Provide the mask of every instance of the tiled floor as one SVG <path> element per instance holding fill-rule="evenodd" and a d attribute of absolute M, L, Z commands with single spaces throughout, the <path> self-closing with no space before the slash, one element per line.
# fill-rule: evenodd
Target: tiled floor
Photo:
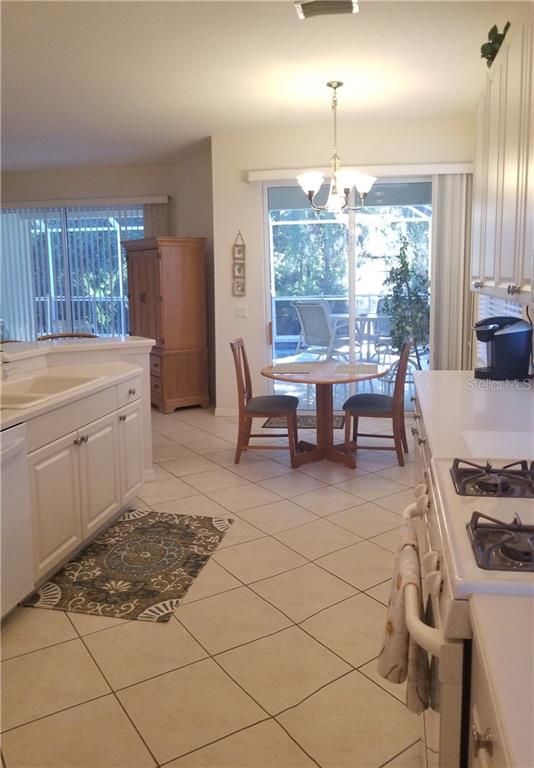
<path fill-rule="evenodd" d="M 357 471 L 323 462 L 292 471 L 285 451 L 246 454 L 239 466 L 233 465 L 234 422 L 195 408 L 166 416 L 153 411 L 155 479 L 139 493 L 139 504 L 167 512 L 233 517 L 234 524 L 168 624 L 154 624 L 19 607 L 5 623 L 2 634 L 3 714 L 3 757 L 6 768 L 146 768 L 157 765 L 172 768 L 415 768 L 420 766 L 420 722 L 402 705 L 403 687 L 388 684 L 377 675 L 376 665 L 402 508 L 412 499 L 413 467 L 398 468 L 393 452 L 360 451 Z M 371 430 L 382 422 L 368 422 Z"/>

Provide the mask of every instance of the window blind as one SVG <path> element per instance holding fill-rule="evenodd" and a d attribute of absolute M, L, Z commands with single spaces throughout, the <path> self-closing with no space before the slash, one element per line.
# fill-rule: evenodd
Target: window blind
<path fill-rule="evenodd" d="M 114 336 L 128 333 L 128 300 L 126 262 L 121 240 L 142 238 L 144 234 L 144 205 L 132 206 L 94 206 L 6 209 L 2 210 L 2 238 L 0 331 L 3 339 L 33 340 L 40 335 L 56 332 L 89 332 L 101 336 Z"/>

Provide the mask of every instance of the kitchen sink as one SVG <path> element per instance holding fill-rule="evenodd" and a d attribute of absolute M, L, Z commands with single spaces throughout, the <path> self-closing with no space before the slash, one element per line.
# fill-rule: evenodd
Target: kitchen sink
<path fill-rule="evenodd" d="M 0 398 L 0 407 L 5 408 L 27 408 L 37 403 L 97 381 L 103 377 L 79 376 L 56 376 L 48 374 L 43 374 L 27 378 L 23 378 L 3 383 Z"/>

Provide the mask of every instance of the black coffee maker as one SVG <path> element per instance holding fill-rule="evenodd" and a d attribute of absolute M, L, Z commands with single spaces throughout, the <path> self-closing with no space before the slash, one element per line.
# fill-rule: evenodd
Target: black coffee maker
<path fill-rule="evenodd" d="M 529 374 L 529 367 L 532 348 L 532 326 L 520 318 L 504 316 L 497 316 L 478 321 L 474 326 L 477 340 L 487 344 L 487 366 L 475 368 L 474 373 L 475 378 L 498 380 L 526 379 Z"/>

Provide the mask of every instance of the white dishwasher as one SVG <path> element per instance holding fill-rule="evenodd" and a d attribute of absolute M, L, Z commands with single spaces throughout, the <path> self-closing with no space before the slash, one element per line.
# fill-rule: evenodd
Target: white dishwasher
<path fill-rule="evenodd" d="M 1 546 L 1 613 L 2 617 L 12 609 L 22 599 L 34 589 L 31 519 L 25 425 L 22 424 L 3 430 L 0 435 L 1 490 L 0 494 Z"/>

